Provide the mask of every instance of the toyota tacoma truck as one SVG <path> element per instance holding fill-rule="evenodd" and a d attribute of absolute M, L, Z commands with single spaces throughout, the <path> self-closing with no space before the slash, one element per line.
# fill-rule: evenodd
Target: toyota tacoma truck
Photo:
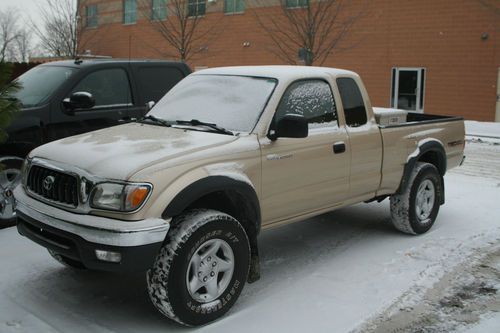
<path fill-rule="evenodd" d="M 351 71 L 326 68 L 283 66 L 209 68 L 190 75 L 171 90 L 139 121 L 67 138 L 38 147 L 30 153 L 23 166 L 22 183 L 16 189 L 18 229 L 20 234 L 45 247 L 54 258 L 70 267 L 109 271 L 146 271 L 149 296 L 155 307 L 165 316 L 184 325 L 195 326 L 209 323 L 226 313 L 236 301 L 245 283 L 259 279 L 258 235 L 260 231 L 304 219 L 342 207 L 362 202 L 390 198 L 390 214 L 395 228 L 408 234 L 423 234 L 431 228 L 445 197 L 443 177 L 447 170 L 462 164 L 464 144 L 464 124 L 462 118 L 412 113 L 388 109 L 374 109 L 360 77 Z"/>

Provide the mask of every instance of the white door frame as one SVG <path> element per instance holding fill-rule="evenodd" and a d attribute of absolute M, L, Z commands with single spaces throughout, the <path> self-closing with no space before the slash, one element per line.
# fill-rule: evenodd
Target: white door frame
<path fill-rule="evenodd" d="M 498 71 L 497 88 L 496 103 L 496 107 L 495 122 L 500 122 L 500 68 L 499 66 Z"/>
<path fill-rule="evenodd" d="M 420 100 L 424 101 L 425 105 L 425 77 L 424 80 L 424 88 L 421 92 L 422 80 L 422 69 L 427 73 L 426 67 L 392 67 L 395 71 L 394 86 L 394 94 L 392 97 L 393 105 L 392 103 L 391 107 L 396 108 L 398 107 L 399 83 L 399 75 L 400 71 L 416 71 L 417 73 L 416 101 L 416 108 L 415 112 L 424 113 L 424 108 L 420 104 Z M 422 93 L 422 99 L 420 97 Z"/>

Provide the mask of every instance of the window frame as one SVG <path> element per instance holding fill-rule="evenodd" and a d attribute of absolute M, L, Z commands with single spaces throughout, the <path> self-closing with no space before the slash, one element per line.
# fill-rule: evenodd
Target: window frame
<path fill-rule="evenodd" d="M 188 0 L 186 6 L 187 4 L 187 16 L 188 18 L 195 17 L 202 17 L 206 15 L 207 4 L 207 0 Z M 194 8 L 192 7 L 196 8 L 195 13 L 191 13 L 191 8 Z M 200 7 L 204 8 L 203 9 L 203 13 L 201 15 L 200 12 Z"/>
<path fill-rule="evenodd" d="M 285 5 L 286 9 L 294 9 L 307 8 L 311 5 L 310 4 L 309 0 L 305 0 L 306 2 L 306 4 L 304 5 L 300 5 L 300 1 L 303 1 L 301 0 L 285 0 Z M 289 2 L 293 2 L 292 1 L 296 3 L 296 5 L 292 6 L 289 5 Z"/>
<path fill-rule="evenodd" d="M 168 16 L 167 5 L 167 0 L 151 0 L 151 18 L 150 16 L 151 21 L 161 21 L 166 20 L 167 16 Z M 156 11 L 160 11 L 163 15 L 155 15 Z M 157 6 L 154 6 L 156 2 Z"/>
<path fill-rule="evenodd" d="M 98 5 L 96 4 L 91 4 L 93 5 L 89 5 L 85 6 L 85 12 L 86 16 L 85 25 L 86 28 L 94 28 L 98 27 Z M 94 15 L 89 15 L 89 12 L 91 8 L 95 10 L 96 11 L 92 14 Z M 95 19 L 95 23 L 91 24 L 90 25 L 91 20 L 93 22 Z"/>
<path fill-rule="evenodd" d="M 425 107 L 426 85 L 427 81 L 428 71 L 427 67 L 395 67 L 397 66 L 391 68 L 390 104 L 389 104 L 391 108 L 398 108 L 397 102 L 399 99 L 399 77 L 401 71 L 417 71 L 417 89 L 419 90 L 419 94 L 416 95 L 416 105 L 415 110 L 408 110 L 408 111 L 420 113 L 425 113 Z"/>
<path fill-rule="evenodd" d="M 125 25 L 131 25 L 136 24 L 137 20 L 137 0 L 123 0 L 122 5 L 123 15 L 122 19 L 122 23 Z M 134 14 L 133 19 L 133 21 L 127 22 L 127 15 L 131 15 L 132 12 Z M 127 4 L 134 4 L 133 8 L 135 9 L 133 11 L 129 10 L 127 12 Z"/>
<path fill-rule="evenodd" d="M 285 89 L 277 105 L 270 125 L 268 131 L 268 133 L 275 128 L 276 122 L 276 116 L 279 108 L 286 94 L 292 85 L 301 82 L 316 81 L 320 81 L 326 83 L 329 88 L 335 109 L 334 115 L 336 116 L 336 126 L 328 126 L 312 128 L 309 128 L 309 132 L 314 131 L 322 131 L 326 129 L 339 129 L 340 127 L 338 108 L 333 88 L 329 81 L 325 78 L 317 77 L 313 77 L 309 78 L 303 78 L 295 80 L 289 83 Z M 308 119 L 308 128 L 310 123 Z"/>
<path fill-rule="evenodd" d="M 87 110 L 97 111 L 106 110 L 111 108 L 122 107 L 127 107 L 134 106 L 135 100 L 134 92 L 132 88 L 132 84 L 130 74 L 126 68 L 119 66 L 116 67 L 112 67 L 96 68 L 92 70 L 85 73 L 82 73 L 80 78 L 76 80 L 76 83 L 69 89 L 65 95 L 67 95 L 66 98 L 70 96 L 74 91 L 79 84 L 89 76 L 100 71 L 109 70 L 121 70 L 124 72 L 128 82 L 130 101 L 127 103 L 112 104 L 100 105 L 96 105 Z"/>
<path fill-rule="evenodd" d="M 225 15 L 229 15 L 242 14 L 245 12 L 246 8 L 246 4 L 245 0 L 228 0 L 224 0 L 224 6 L 223 11 Z M 241 11 L 236 11 L 236 3 L 240 1 L 243 3 L 243 10 Z M 233 11 L 227 11 L 227 4 L 228 2 L 232 2 L 233 4 Z"/>

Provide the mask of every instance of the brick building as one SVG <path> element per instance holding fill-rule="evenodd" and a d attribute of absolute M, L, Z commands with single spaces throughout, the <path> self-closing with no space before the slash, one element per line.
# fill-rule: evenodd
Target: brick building
<path fill-rule="evenodd" d="M 341 44 L 350 45 L 332 53 L 322 65 L 353 70 L 361 74 L 375 106 L 397 106 L 429 113 L 459 115 L 471 120 L 500 121 L 500 104 L 498 100 L 500 80 L 500 7 L 497 0 L 424 0 L 420 1 L 398 0 L 351 0 L 347 12 L 362 8 L 365 14 L 357 20 Z M 163 0 L 79 0 L 81 23 L 84 27 L 81 37 L 81 50 L 100 55 L 125 58 L 171 58 L 175 53 L 154 26 L 151 18 L 168 20 L 171 15 Z M 238 65 L 283 64 L 282 60 L 270 51 L 274 44 L 258 23 L 258 16 L 267 14 L 279 15 L 279 0 L 186 0 L 191 6 L 190 10 L 200 14 L 200 24 L 217 26 L 217 33 L 203 44 L 203 52 L 186 62 L 193 68 Z M 290 8 L 307 5 L 307 0 L 286 0 Z"/>

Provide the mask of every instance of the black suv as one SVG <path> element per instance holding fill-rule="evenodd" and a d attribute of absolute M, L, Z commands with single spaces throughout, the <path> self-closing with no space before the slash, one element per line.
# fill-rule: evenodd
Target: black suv
<path fill-rule="evenodd" d="M 38 66 L 28 71 L 17 79 L 23 86 L 16 96 L 22 104 L 22 109 L 7 130 L 9 136 L 7 141 L 0 145 L 0 163 L 3 167 L 0 177 L 0 227 L 7 220 L 13 220 L 11 191 L 23 160 L 32 149 L 47 142 L 141 118 L 149 109 L 151 102 L 156 102 L 177 83 L 191 72 L 185 63 L 151 60 L 131 60 L 101 59 L 92 60 L 57 61 Z"/>

